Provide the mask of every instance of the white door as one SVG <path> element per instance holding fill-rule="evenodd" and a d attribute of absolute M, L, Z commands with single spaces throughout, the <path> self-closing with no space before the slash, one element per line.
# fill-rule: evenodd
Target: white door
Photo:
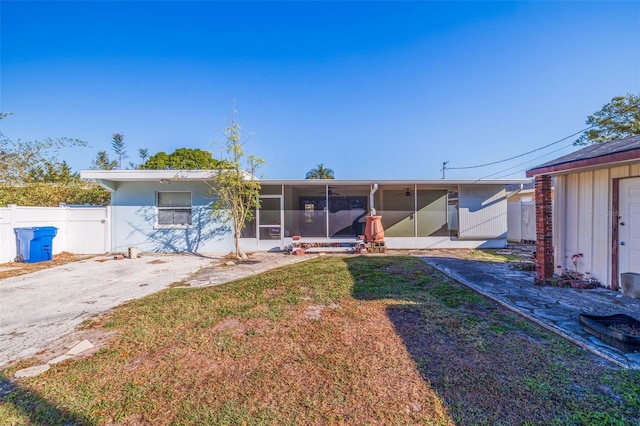
<path fill-rule="evenodd" d="M 619 248 L 618 252 L 619 266 L 619 273 L 631 272 L 640 273 L 640 178 L 632 178 L 628 179 L 621 179 L 619 187 L 619 231 L 618 238 Z"/>

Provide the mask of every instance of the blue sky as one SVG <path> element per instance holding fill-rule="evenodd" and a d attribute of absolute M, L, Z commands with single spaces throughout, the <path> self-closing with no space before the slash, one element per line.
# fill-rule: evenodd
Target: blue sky
<path fill-rule="evenodd" d="M 251 136 L 244 149 L 267 160 L 262 177 L 274 179 L 299 179 L 320 162 L 341 179 L 440 179 L 443 160 L 452 168 L 479 165 L 512 157 L 557 141 L 585 127 L 585 119 L 617 95 L 640 92 L 640 2 L 152 2 L 59 2 L 1 1 L 1 20 L 0 111 L 14 114 L 2 121 L 2 132 L 12 139 L 33 140 L 63 136 L 86 140 L 91 147 L 63 151 L 60 156 L 76 171 L 89 168 L 98 150 L 111 151 L 111 134 L 123 132 L 130 161 L 137 162 L 137 148 L 169 152 L 182 146 L 221 152 L 211 144 L 223 141 L 234 101 L 244 136 Z M 529 155 L 487 167 L 447 170 L 446 178 L 523 178 L 526 169 L 577 149 L 570 144 L 574 138 Z"/>

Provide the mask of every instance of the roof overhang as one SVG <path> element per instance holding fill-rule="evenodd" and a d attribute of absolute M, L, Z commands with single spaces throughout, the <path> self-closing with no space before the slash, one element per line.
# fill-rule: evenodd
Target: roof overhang
<path fill-rule="evenodd" d="M 491 185 L 526 184 L 531 182 L 531 179 L 495 180 L 461 179 L 438 179 L 422 180 L 418 179 L 408 180 L 360 180 L 316 179 L 284 180 L 272 179 L 261 179 L 262 185 L 278 185 L 301 186 L 368 186 L 376 184 L 380 186 L 399 186 L 404 187 L 417 185 L 420 186 L 439 186 L 476 185 Z"/>
<path fill-rule="evenodd" d="M 80 173 L 81 179 L 94 182 L 104 187 L 109 190 L 115 190 L 115 182 L 154 182 L 169 183 L 173 181 L 209 181 L 214 180 L 218 170 L 82 170 Z M 248 173 L 243 172 L 246 179 L 257 179 Z"/>
<path fill-rule="evenodd" d="M 160 181 L 164 179 L 173 180 L 211 180 L 217 171 L 213 170 L 83 170 L 81 173 L 81 178 L 87 180 L 107 180 L 116 182 L 129 181 L 127 182 L 136 181 L 143 182 L 156 181 Z"/>
<path fill-rule="evenodd" d="M 613 153 L 606 155 L 590 158 L 545 166 L 529 170 L 525 173 L 527 177 L 533 177 L 539 175 L 550 175 L 568 173 L 574 171 L 601 168 L 604 166 L 609 166 L 620 165 L 626 163 L 639 161 L 640 157 L 640 148 L 631 150 Z"/>
<path fill-rule="evenodd" d="M 261 185 L 311 186 L 370 186 L 376 184 L 380 186 L 414 187 L 414 185 L 438 188 L 456 187 L 460 185 L 492 185 L 525 184 L 530 183 L 531 179 L 489 180 L 467 179 L 441 179 L 419 180 L 366 180 L 306 179 L 292 180 L 270 179 L 260 179 Z M 116 182 L 161 182 L 166 183 L 174 181 L 210 181 L 215 178 L 216 170 L 84 170 L 80 172 L 82 179 L 95 182 L 111 190 L 115 190 Z M 246 175 L 251 179 L 251 174 Z"/>

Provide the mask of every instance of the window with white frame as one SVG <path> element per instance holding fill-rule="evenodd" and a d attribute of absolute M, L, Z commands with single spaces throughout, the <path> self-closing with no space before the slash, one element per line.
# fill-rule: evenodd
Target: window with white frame
<path fill-rule="evenodd" d="M 181 191 L 165 191 L 161 192 L 157 192 L 156 202 L 157 208 L 157 225 L 170 227 L 175 226 L 188 226 L 192 224 L 192 200 L 191 192 Z"/>

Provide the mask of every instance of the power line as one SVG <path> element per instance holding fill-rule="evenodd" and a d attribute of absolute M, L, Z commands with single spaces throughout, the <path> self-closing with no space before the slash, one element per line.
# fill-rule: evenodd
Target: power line
<path fill-rule="evenodd" d="M 510 176 L 524 172 L 526 172 L 531 167 L 526 167 L 528 168 L 521 169 L 514 172 L 508 173 L 507 174 L 496 177 L 496 179 L 501 179 L 506 178 Z M 557 150 L 552 151 L 548 154 L 555 152 L 567 147 L 564 147 Z M 509 169 L 506 169 L 502 171 L 505 171 Z"/>
<path fill-rule="evenodd" d="M 573 145 L 573 143 L 563 146 L 547 153 L 521 163 L 517 164 L 513 166 L 485 176 L 478 179 L 479 180 L 485 179 L 505 172 L 518 167 L 548 156 L 549 155 L 567 148 Z M 511 173 L 505 176 L 509 176 L 529 169 L 525 169 L 515 172 Z M 503 178 L 502 177 L 497 178 Z"/>
<path fill-rule="evenodd" d="M 522 157 L 560 143 L 596 126 L 592 125 L 561 139 L 546 145 L 524 153 L 505 159 L 487 163 L 478 165 L 461 167 L 447 167 L 448 170 L 457 170 L 468 169 L 479 168 L 501 163 Z"/>

